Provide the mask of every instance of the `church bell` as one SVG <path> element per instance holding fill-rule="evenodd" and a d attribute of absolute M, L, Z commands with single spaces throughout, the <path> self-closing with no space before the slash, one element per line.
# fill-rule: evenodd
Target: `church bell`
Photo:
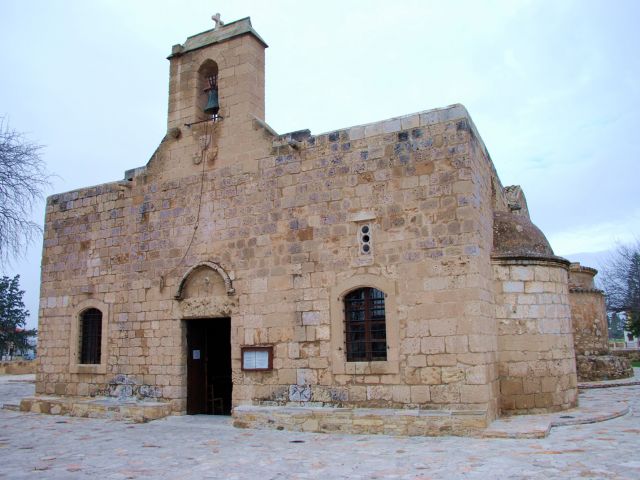
<path fill-rule="evenodd" d="M 219 102 L 217 84 L 217 78 L 213 75 L 208 77 L 209 87 L 206 91 L 208 92 L 208 99 L 207 104 L 204 109 L 204 113 L 208 115 L 212 115 L 216 116 L 218 114 L 220 106 L 219 107 Z"/>
<path fill-rule="evenodd" d="M 204 109 L 204 113 L 210 115 L 217 115 L 219 111 L 219 106 L 218 93 L 217 89 L 210 89 L 208 92 L 208 101 L 206 106 Z"/>

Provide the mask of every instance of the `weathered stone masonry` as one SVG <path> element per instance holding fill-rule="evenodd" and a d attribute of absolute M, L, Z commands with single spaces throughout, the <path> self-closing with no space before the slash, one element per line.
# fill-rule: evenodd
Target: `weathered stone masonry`
<path fill-rule="evenodd" d="M 633 376 L 633 371 L 629 359 L 610 354 L 608 343 L 608 327 L 606 314 L 604 293 L 594 287 L 594 278 L 597 273 L 595 269 L 582 266 L 578 262 L 570 265 L 569 287 L 571 312 L 572 314 L 576 360 L 577 378 L 582 381 L 592 381 L 625 378 Z"/>
<path fill-rule="evenodd" d="M 313 136 L 308 130 L 278 136 L 264 121 L 264 42 L 244 19 L 189 38 L 185 44 L 175 46 L 171 55 L 168 132 L 147 165 L 127 172 L 125 180 L 53 196 L 48 199 L 43 258 L 37 391 L 39 395 L 95 396 L 130 387 L 137 397 L 169 402 L 175 414 L 187 408 L 187 319 L 230 319 L 234 418 L 238 426 L 267 426 L 303 430 L 414 434 L 464 433 L 484 427 L 502 412 L 550 411 L 576 405 L 576 375 L 567 282 L 568 262 L 555 256 L 543 236 L 530 222 L 524 196 L 518 188 L 503 189 L 489 156 L 465 108 L 457 105 Z M 387 361 L 347 362 L 345 354 L 344 295 L 360 287 L 373 287 L 385 293 Z M 101 362 L 93 365 L 78 364 L 79 317 L 89 307 L 103 312 Z M 202 113 L 203 71 L 217 73 L 221 118 L 214 122 Z M 273 346 L 273 370 L 242 370 L 241 346 Z M 371 252 L 364 255 L 358 242 L 361 225 L 370 226 Z"/>

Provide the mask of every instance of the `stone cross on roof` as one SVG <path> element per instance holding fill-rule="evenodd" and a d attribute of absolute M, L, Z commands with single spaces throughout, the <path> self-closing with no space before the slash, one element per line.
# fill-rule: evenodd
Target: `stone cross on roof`
<path fill-rule="evenodd" d="M 219 27 L 224 25 L 224 23 L 221 19 L 220 17 L 221 17 L 220 13 L 217 13 L 210 18 L 215 22 L 215 26 L 214 29 L 216 29 Z"/>

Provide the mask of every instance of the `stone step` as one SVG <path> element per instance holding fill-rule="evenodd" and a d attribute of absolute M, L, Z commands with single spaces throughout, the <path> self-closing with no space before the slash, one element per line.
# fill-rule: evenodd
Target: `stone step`
<path fill-rule="evenodd" d="M 129 420 L 138 423 L 142 423 L 166 417 L 172 413 L 171 403 L 159 402 L 133 401 L 123 401 L 111 398 L 58 397 L 52 396 L 35 396 L 23 398 L 19 408 L 22 412 L 42 413 L 56 415 L 66 415 L 79 417 L 100 418 L 106 418 L 118 420 Z"/>

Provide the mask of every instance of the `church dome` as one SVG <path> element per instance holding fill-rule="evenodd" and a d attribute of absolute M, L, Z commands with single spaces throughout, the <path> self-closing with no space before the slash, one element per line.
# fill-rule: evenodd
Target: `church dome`
<path fill-rule="evenodd" d="M 533 224 L 527 216 L 521 215 L 517 215 L 507 212 L 494 212 L 493 234 L 494 238 L 493 254 L 500 256 L 546 257 L 555 257 L 554 253 L 547 239 L 540 229 Z"/>

